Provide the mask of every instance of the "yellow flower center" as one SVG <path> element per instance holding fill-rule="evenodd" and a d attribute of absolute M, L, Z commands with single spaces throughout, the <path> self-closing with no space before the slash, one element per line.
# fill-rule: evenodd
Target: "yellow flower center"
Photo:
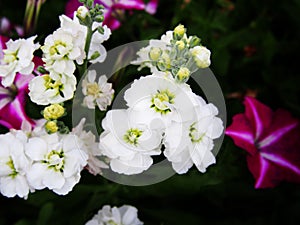
<path fill-rule="evenodd" d="M 97 96 L 100 92 L 101 94 L 101 91 L 97 83 L 93 82 L 95 83 L 91 83 L 87 84 L 87 93 L 88 95 Z"/>
<path fill-rule="evenodd" d="M 174 101 L 175 95 L 168 90 L 167 89 L 162 91 L 157 91 L 157 93 L 152 97 L 151 102 L 152 103 L 150 107 L 154 109 L 155 111 L 160 113 L 162 114 L 166 114 L 172 110 L 169 108 L 169 104 L 174 104 Z"/>
<path fill-rule="evenodd" d="M 128 130 L 127 130 L 124 136 L 123 137 L 126 143 L 128 143 L 135 146 L 138 144 L 138 140 L 141 135 L 142 135 L 143 131 L 140 130 L 136 128 L 132 128 Z"/>

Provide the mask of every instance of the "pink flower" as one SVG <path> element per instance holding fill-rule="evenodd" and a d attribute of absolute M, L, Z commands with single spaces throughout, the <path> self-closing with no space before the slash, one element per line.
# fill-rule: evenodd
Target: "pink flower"
<path fill-rule="evenodd" d="M 10 129 L 12 128 L 16 129 L 20 129 L 23 121 L 28 121 L 33 127 L 36 123 L 26 115 L 25 108 L 26 98 L 28 95 L 28 84 L 30 80 L 35 76 L 29 75 L 25 76 L 21 74 L 17 73 L 15 80 L 12 86 L 8 87 L 1 86 L 1 77 L 0 80 L 0 124 Z M 6 37 L 0 36 L 0 58 L 2 58 L 2 50 L 6 48 L 5 44 L 8 39 Z M 42 65 L 41 59 L 37 57 L 34 58 L 35 67 Z"/>
<path fill-rule="evenodd" d="M 15 25 L 9 21 L 10 20 L 5 17 L 1 17 L 3 18 L 0 18 L 0 34 L 9 35 L 7 36 L 12 36 L 14 33 L 15 32 L 17 33 L 19 37 L 23 37 L 24 35 L 24 31 L 23 27 L 16 25 Z"/>
<path fill-rule="evenodd" d="M 110 29 L 114 30 L 119 28 L 121 24 L 119 20 L 120 16 L 121 18 L 125 11 L 126 10 L 144 10 L 150 14 L 154 14 L 156 11 L 158 3 L 158 0 L 150 0 L 146 5 L 143 0 L 95 0 L 95 4 L 96 3 L 103 5 L 105 9 L 104 12 L 104 19 L 103 24 L 108 26 Z M 69 0 L 67 4 L 66 3 L 66 7 L 65 11 L 66 15 L 72 18 L 74 13 L 77 9 L 82 4 L 77 1 L 79 0 Z"/>
<path fill-rule="evenodd" d="M 255 188 L 265 188 L 274 187 L 282 181 L 295 182 L 300 183 L 300 131 L 299 120 L 292 117 L 290 113 L 284 110 L 280 109 L 274 112 L 270 108 L 251 97 L 246 97 L 244 102 L 245 108 L 245 114 L 238 114 L 233 117 L 233 123 L 226 129 L 226 134 L 232 138 L 235 144 L 248 152 L 247 159 L 248 167 L 256 181 Z"/>

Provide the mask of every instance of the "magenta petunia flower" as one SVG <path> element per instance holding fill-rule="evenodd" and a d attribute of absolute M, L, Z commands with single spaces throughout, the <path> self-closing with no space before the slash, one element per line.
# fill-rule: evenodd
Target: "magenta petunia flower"
<path fill-rule="evenodd" d="M 247 159 L 248 167 L 256 181 L 255 188 L 267 188 L 274 187 L 282 181 L 295 182 L 300 183 L 300 131 L 299 120 L 292 117 L 290 113 L 284 110 L 280 109 L 274 112 L 267 106 L 252 97 L 246 97 L 244 102 L 245 108 L 245 114 L 238 114 L 233 117 L 233 122 L 226 130 L 226 135 L 230 136 L 236 145 L 248 152 Z"/>
<path fill-rule="evenodd" d="M 28 84 L 30 80 L 35 76 L 29 75 L 25 76 L 21 74 L 17 73 L 16 77 L 13 84 L 9 87 L 5 87 L 1 85 L 1 77 L 0 80 L 0 124 L 10 129 L 12 128 L 16 129 L 20 129 L 23 121 L 28 121 L 33 127 L 36 123 L 26 115 L 25 108 L 26 99 L 28 95 Z M 6 37 L 0 36 L 0 58 L 1 60 L 3 51 L 6 47 L 5 43 L 9 40 Z M 42 65 L 42 60 L 36 56 L 34 59 L 35 67 Z"/>
<path fill-rule="evenodd" d="M 150 14 L 154 14 L 156 11 L 158 3 L 158 0 L 150 0 L 147 4 L 142 0 L 95 0 L 95 2 L 104 6 L 104 19 L 103 24 L 108 26 L 110 29 L 114 30 L 119 28 L 121 24 L 119 20 L 122 16 L 124 14 L 125 10 L 144 10 Z M 74 13 L 77 9 L 82 4 L 77 1 L 79 0 L 69 0 L 67 4 L 66 5 L 65 14 L 70 17 L 72 18 Z"/>

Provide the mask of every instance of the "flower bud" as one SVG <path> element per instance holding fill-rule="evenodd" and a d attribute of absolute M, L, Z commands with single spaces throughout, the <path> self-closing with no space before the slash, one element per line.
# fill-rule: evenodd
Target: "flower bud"
<path fill-rule="evenodd" d="M 65 112 L 65 111 L 64 107 L 59 104 L 53 104 L 51 105 L 47 107 L 46 106 L 43 112 L 43 115 L 46 120 L 55 120 L 63 116 Z"/>
<path fill-rule="evenodd" d="M 186 67 L 181 67 L 178 71 L 176 75 L 176 80 L 180 82 L 186 82 L 188 79 L 190 75 L 190 70 Z"/>
<path fill-rule="evenodd" d="M 180 25 L 177 26 L 174 30 L 174 38 L 178 40 L 179 40 L 184 36 L 185 32 L 185 30 L 186 30 L 184 26 L 180 24 Z"/>
<path fill-rule="evenodd" d="M 209 67 L 210 63 L 211 63 L 210 58 L 211 53 L 210 50 L 203 46 L 197 46 L 193 48 L 190 51 L 195 61 L 197 66 L 200 68 L 205 68 Z"/>
<path fill-rule="evenodd" d="M 80 6 L 77 10 L 77 16 L 82 19 L 84 20 L 89 13 L 89 10 L 84 6 Z"/>
<path fill-rule="evenodd" d="M 189 42 L 189 46 L 192 48 L 199 45 L 201 41 L 201 39 L 196 36 L 192 36 Z"/>
<path fill-rule="evenodd" d="M 176 41 L 176 43 L 175 43 L 177 47 L 179 50 L 183 50 L 185 47 L 185 43 L 182 41 Z"/>
<path fill-rule="evenodd" d="M 49 121 L 45 124 L 45 128 L 46 130 L 49 134 L 56 133 L 58 131 L 58 127 L 55 121 Z"/>
<path fill-rule="evenodd" d="M 149 58 L 154 61 L 157 61 L 160 57 L 162 55 L 162 51 L 161 49 L 157 47 L 153 47 L 153 49 L 152 47 L 149 53 Z"/>

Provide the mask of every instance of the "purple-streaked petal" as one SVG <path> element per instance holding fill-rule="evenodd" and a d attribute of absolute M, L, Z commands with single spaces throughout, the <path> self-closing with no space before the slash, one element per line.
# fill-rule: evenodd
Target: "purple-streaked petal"
<path fill-rule="evenodd" d="M 289 161 L 286 159 L 280 156 L 274 154 L 264 153 L 260 153 L 261 156 L 266 159 L 272 162 L 273 163 L 286 168 L 286 169 L 290 170 L 294 172 L 300 176 L 300 166 L 298 165 L 294 165 L 293 162 Z"/>
<path fill-rule="evenodd" d="M 143 1 L 141 0 L 120 0 L 120 1 L 112 5 L 113 10 L 114 9 L 118 9 L 133 10 L 143 10 L 145 9 L 145 5 Z"/>
<path fill-rule="evenodd" d="M 75 10 L 76 12 L 78 8 L 78 7 L 82 5 L 78 0 L 69 0 L 66 5 L 65 8 L 65 15 L 71 18 L 73 18 Z"/>
<path fill-rule="evenodd" d="M 275 144 L 275 142 L 276 142 L 280 141 L 283 136 L 290 131 L 295 128 L 298 124 L 297 122 L 290 124 L 275 131 L 270 134 L 258 143 L 258 147 L 261 148 L 267 147 L 267 146 Z"/>
<path fill-rule="evenodd" d="M 269 127 L 271 123 L 273 113 L 271 109 L 254 98 L 250 97 L 246 97 L 244 102 L 245 108 L 245 114 L 248 119 L 252 125 L 255 129 L 255 139 L 257 140 L 263 134 L 263 130 Z"/>
<path fill-rule="evenodd" d="M 145 11 L 152 15 L 156 13 L 157 8 L 158 4 L 158 0 L 150 0 L 148 4 L 146 5 L 145 10 Z"/>
<path fill-rule="evenodd" d="M 109 12 L 105 13 L 104 18 L 103 25 L 107 25 L 111 30 L 115 30 L 118 29 L 121 25 L 121 24 L 116 18 L 111 15 L 111 11 L 107 11 Z"/>
<path fill-rule="evenodd" d="M 231 137 L 236 145 L 241 148 L 246 150 L 249 154 L 254 154 L 258 151 L 257 150 L 255 146 L 254 133 L 250 123 L 244 114 L 238 114 L 233 117 L 233 121 L 231 125 L 226 129 L 225 134 Z"/>

